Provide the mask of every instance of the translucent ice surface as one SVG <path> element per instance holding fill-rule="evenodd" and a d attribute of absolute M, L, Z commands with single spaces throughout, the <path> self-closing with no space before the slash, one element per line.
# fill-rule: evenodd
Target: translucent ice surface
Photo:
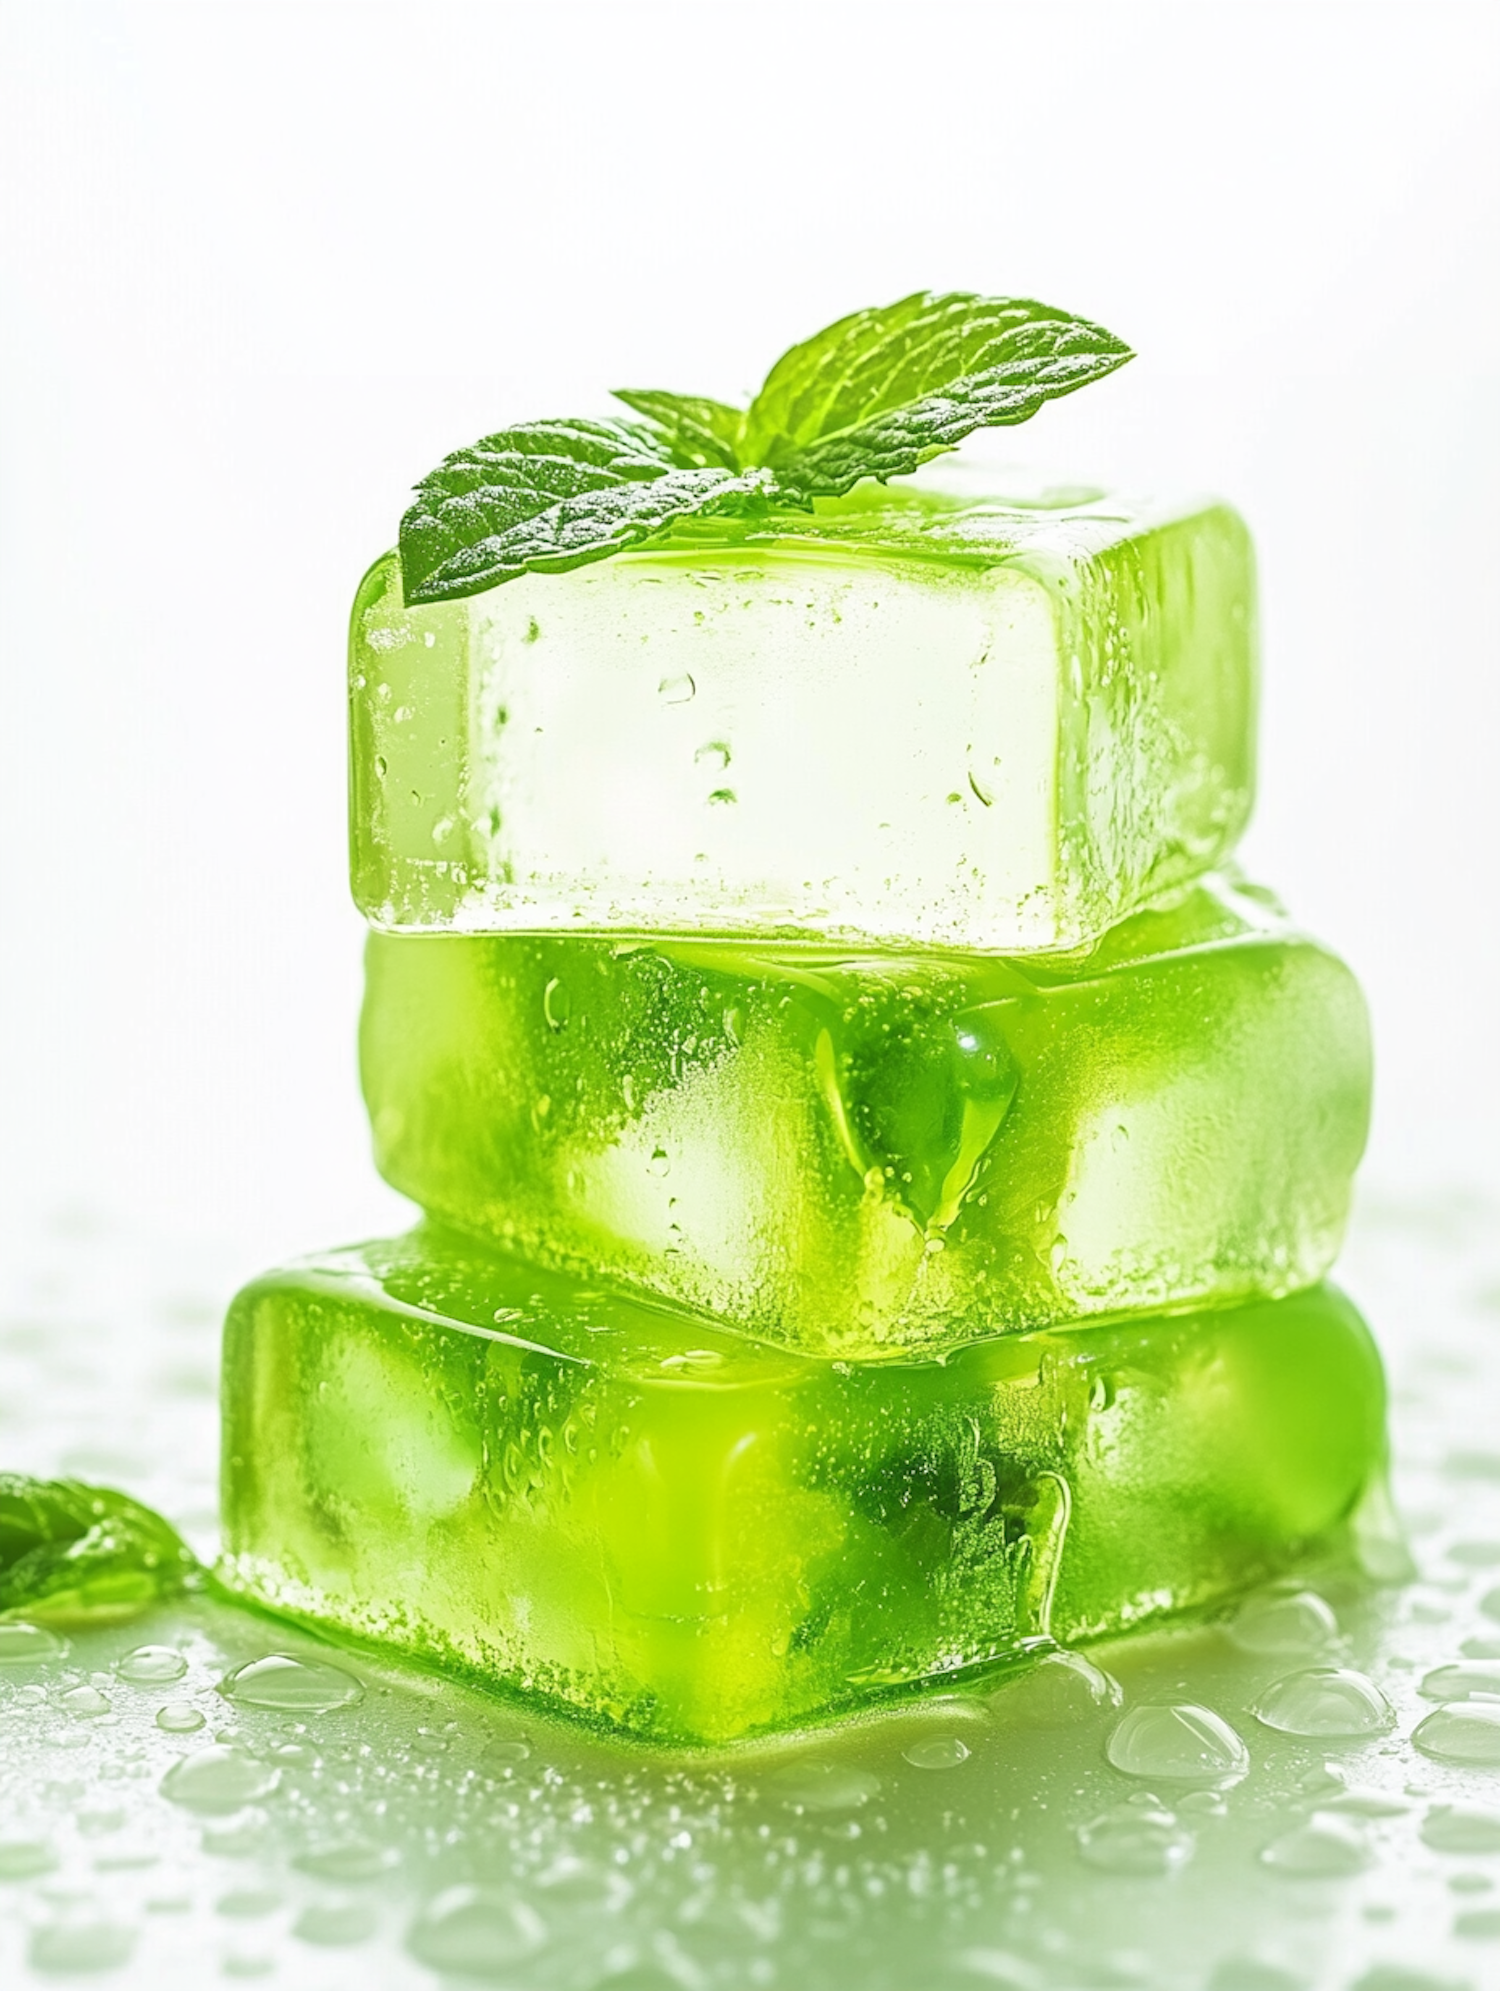
<path fill-rule="evenodd" d="M 1251 803 L 1255 664 L 1253 557 L 1243 524 L 1225 507 L 1110 498 L 1030 504 L 876 488 L 753 532 L 742 522 L 697 522 L 660 547 L 557 575 L 529 576 L 457 603 L 406 608 L 396 555 L 377 562 L 358 590 L 351 630 L 352 878 L 360 909 L 385 928 L 777 933 L 1014 950 L 1079 945 L 1159 890 L 1203 872 L 1234 844 Z"/>
<path fill-rule="evenodd" d="M 841 953 L 748 941 L 651 943 L 552 936 L 371 936 L 361 1056 L 379 1164 L 389 1181 L 448 1222 L 546 1263 L 629 1281 L 782 1344 L 861 1357 L 959 1345 L 978 1336 L 1093 1314 L 1283 1293 L 1321 1278 L 1337 1251 L 1369 1110 L 1369 1052 L 1364 1004 L 1349 970 L 1247 892 L 1219 881 L 1189 889 L 1163 910 L 1139 914 L 1072 959 Z"/>
<path fill-rule="evenodd" d="M 864 1705 L 928 1680 L 1011 1661 L 1040 1642 L 1098 1635 L 1226 1596 L 1338 1537 L 1384 1468 L 1381 1366 L 1357 1313 L 1329 1287 L 1277 1302 L 985 1342 L 939 1363 L 848 1365 L 772 1351 L 674 1310 L 632 1302 L 423 1231 L 305 1262 L 245 1289 L 226 1330 L 224 1519 L 233 1580 L 270 1607 L 553 1698 L 591 1719 L 668 1742 L 717 1742 Z"/>

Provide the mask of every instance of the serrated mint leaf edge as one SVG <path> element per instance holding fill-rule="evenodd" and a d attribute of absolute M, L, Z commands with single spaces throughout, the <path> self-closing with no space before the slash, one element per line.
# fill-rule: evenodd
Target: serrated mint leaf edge
<path fill-rule="evenodd" d="M 501 533 L 489 536 L 462 549 L 413 588 L 402 587 L 408 606 L 455 600 L 477 594 L 527 573 L 558 573 L 598 561 L 650 539 L 677 519 L 719 509 L 757 508 L 775 494 L 775 478 L 757 467 L 739 474 L 717 469 L 673 469 L 655 479 L 591 491 L 563 501 Z"/>
<path fill-rule="evenodd" d="M 785 457 L 777 466 L 777 476 L 785 486 L 815 496 L 842 496 L 867 475 L 883 482 L 895 476 L 911 474 L 982 428 L 1016 425 L 1032 418 L 1043 406 L 1107 376 L 1134 356 L 1128 349 L 1118 353 L 1072 356 L 1085 363 L 1067 367 L 1066 374 L 1040 374 L 998 383 L 983 375 L 955 381 L 949 391 L 887 412 L 868 426 L 837 432 Z M 1037 362 L 1039 368 L 1055 366 L 1056 362 Z"/>

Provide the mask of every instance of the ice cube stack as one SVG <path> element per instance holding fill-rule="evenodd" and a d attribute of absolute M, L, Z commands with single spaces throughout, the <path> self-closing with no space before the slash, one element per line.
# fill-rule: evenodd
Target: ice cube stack
<path fill-rule="evenodd" d="M 1252 801 L 1256 655 L 1253 550 L 1231 510 L 1058 489 L 980 497 L 864 486 L 787 526 L 700 519 L 647 549 L 433 606 L 407 606 L 395 554 L 360 586 L 351 629 L 352 870 L 370 933 L 361 1061 L 380 1170 L 426 1212 L 418 1230 L 273 1272 L 238 1297 L 226 1331 L 225 1567 L 261 1603 L 670 1744 L 715 1744 L 790 1727 L 1172 1613 L 1205 1609 L 1372 1524 L 1385 1466 L 1382 1370 L 1358 1313 L 1323 1279 L 1337 1251 L 1369 1109 L 1368 1026 L 1354 978 L 1228 865 Z"/>

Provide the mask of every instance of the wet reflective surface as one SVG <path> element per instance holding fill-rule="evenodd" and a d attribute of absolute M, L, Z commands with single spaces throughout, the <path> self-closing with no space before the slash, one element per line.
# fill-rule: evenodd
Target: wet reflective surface
<path fill-rule="evenodd" d="M 1399 1493 L 1420 1575 L 1410 1586 L 1373 1592 L 1328 1569 L 1250 1600 L 1225 1623 L 1116 1643 L 981 1696 L 947 1696 L 873 1723 L 729 1758 L 664 1761 L 206 1599 L 63 1640 L 6 1630 L 0 1645 L 0 1982 L 188 1986 L 245 1979 L 314 1990 L 491 1985 L 510 1991 L 709 1991 L 761 1985 L 880 1991 L 1129 1991 L 1481 1991 L 1500 1982 L 1500 1228 L 1495 1211 L 1452 1204 L 1365 1211 L 1341 1273 L 1369 1315 L 1392 1365 Z M 216 1312 L 243 1269 L 75 1226 L 10 1248 L 0 1318 L 0 1465 L 108 1479 L 158 1506 L 205 1551 L 212 1547 Z"/>

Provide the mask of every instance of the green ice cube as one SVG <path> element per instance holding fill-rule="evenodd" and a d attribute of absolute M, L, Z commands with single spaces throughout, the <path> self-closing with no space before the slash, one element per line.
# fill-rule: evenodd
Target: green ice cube
<path fill-rule="evenodd" d="M 1357 1312 L 1331 1287 L 1236 1308 L 993 1339 L 938 1363 L 848 1365 L 772 1350 L 677 1311 L 552 1275 L 430 1230 L 322 1256 L 265 1277 L 238 1296 L 226 1330 L 224 1487 L 228 1577 L 269 1608 L 466 1673 L 548 1696 L 591 1720 L 671 1743 L 719 1742 L 852 1709 L 931 1680 L 1002 1666 L 1047 1640 L 1093 1636 L 1221 1599 L 1342 1538 L 1384 1465 L 1381 1365 Z"/>
<path fill-rule="evenodd" d="M 1279 1294 L 1316 1282 L 1335 1258 L 1368 1119 L 1369 1051 L 1364 1003 L 1349 971 L 1252 894 L 1216 880 L 1114 928 L 1095 949 L 1067 958 L 860 954 L 765 942 L 656 942 L 541 936 L 371 936 L 362 1044 L 364 1080 L 382 1173 L 434 1215 L 543 1263 L 626 1281 L 804 1351 L 865 1356 L 944 1347 L 1080 1316 Z"/>
<path fill-rule="evenodd" d="M 1079 945 L 1162 889 L 1200 874 L 1234 845 L 1252 797 L 1255 654 L 1253 554 L 1242 522 L 1224 507 L 1061 492 L 1030 503 L 874 487 L 752 530 L 746 521 L 695 521 L 657 547 L 560 574 L 528 576 L 459 602 L 406 608 L 396 556 L 378 561 L 359 588 L 351 624 L 352 880 L 359 907 L 379 926 L 400 929 L 807 933 L 888 943 L 1017 950 Z"/>

